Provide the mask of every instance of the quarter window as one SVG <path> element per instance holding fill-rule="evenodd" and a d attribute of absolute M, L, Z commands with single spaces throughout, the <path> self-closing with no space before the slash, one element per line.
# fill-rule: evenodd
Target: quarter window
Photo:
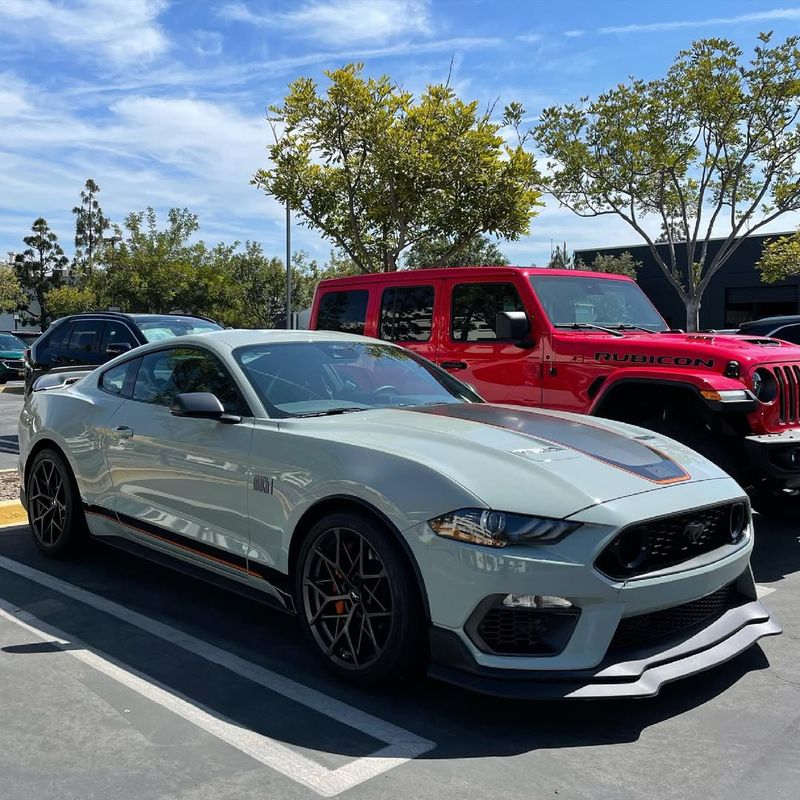
<path fill-rule="evenodd" d="M 103 324 L 102 321 L 94 320 L 79 321 L 75 323 L 73 328 L 67 349 L 72 352 L 88 353 L 93 352 L 97 352 L 97 344 L 100 331 Z"/>
<path fill-rule="evenodd" d="M 127 362 L 117 365 L 105 371 L 101 376 L 99 384 L 101 389 L 115 395 L 122 395 L 125 388 L 125 383 L 132 366 L 136 361 L 127 361 Z"/>
<path fill-rule="evenodd" d="M 354 290 L 350 291 L 335 291 L 324 294 L 320 301 L 317 317 L 317 328 L 322 330 L 339 331 L 362 335 L 364 331 L 368 298 L 368 290 Z"/>
<path fill-rule="evenodd" d="M 418 286 L 416 287 L 395 287 L 386 289 L 382 294 L 380 325 L 380 338 L 391 341 L 416 341 L 425 342 L 430 341 L 434 301 L 434 288 L 430 286 Z"/>
<path fill-rule="evenodd" d="M 74 324 L 69 322 L 59 324 L 44 340 L 43 344 L 45 348 L 57 351 L 61 351 L 65 350 L 70 339 Z"/>
<path fill-rule="evenodd" d="M 240 395 L 234 381 L 215 356 L 203 350 L 192 348 L 175 348 L 150 353 L 142 357 L 133 391 L 133 400 L 160 405 L 169 406 L 176 395 L 191 392 L 210 392 L 220 400 L 226 412 L 233 413 L 240 411 Z"/>
<path fill-rule="evenodd" d="M 496 315 L 501 312 L 512 311 L 524 311 L 524 307 L 516 288 L 511 283 L 484 283 L 457 284 L 453 289 L 451 328 L 452 339 L 456 341 L 473 341 L 496 340 Z"/>

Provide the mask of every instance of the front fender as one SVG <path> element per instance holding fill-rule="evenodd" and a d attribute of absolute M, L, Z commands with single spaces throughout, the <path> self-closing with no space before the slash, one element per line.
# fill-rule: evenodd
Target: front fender
<path fill-rule="evenodd" d="M 686 390 L 715 412 L 731 412 L 749 413 L 756 409 L 758 403 L 740 380 L 727 377 L 719 373 L 672 369 L 666 374 L 664 368 L 648 368 L 621 368 L 614 371 L 604 380 L 587 413 L 594 415 L 608 401 L 611 393 L 623 387 L 636 385 L 661 386 Z M 736 395 L 725 394 L 735 392 Z"/>

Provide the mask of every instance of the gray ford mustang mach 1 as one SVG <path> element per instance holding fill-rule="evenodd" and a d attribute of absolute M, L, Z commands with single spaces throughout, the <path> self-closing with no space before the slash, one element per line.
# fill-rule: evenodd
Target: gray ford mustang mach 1
<path fill-rule="evenodd" d="M 20 421 L 22 492 L 36 544 L 47 556 L 73 552 L 87 534 L 267 601 L 298 615 L 312 645 L 335 674 L 367 683 L 386 681 L 425 667 L 436 677 L 489 693 L 534 697 L 648 696 L 657 693 L 661 685 L 724 662 L 780 628 L 757 598 L 749 563 L 753 540 L 749 502 L 739 486 L 709 461 L 671 440 L 619 422 L 483 403 L 470 388 L 411 352 L 384 342 L 335 332 L 225 331 L 140 346 L 86 375 L 47 375 L 27 400 Z"/>

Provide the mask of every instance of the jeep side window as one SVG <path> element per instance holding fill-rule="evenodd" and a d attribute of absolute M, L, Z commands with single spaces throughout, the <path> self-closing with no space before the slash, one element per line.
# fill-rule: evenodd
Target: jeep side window
<path fill-rule="evenodd" d="M 433 316 L 434 290 L 433 286 L 410 286 L 386 288 L 382 294 L 379 338 L 391 341 L 413 341 L 426 342 L 430 340 Z"/>
<path fill-rule="evenodd" d="M 363 335 L 366 317 L 368 290 L 351 290 L 349 291 L 335 291 L 324 294 L 320 301 L 316 328 L 322 330 L 337 331 Z"/>
<path fill-rule="evenodd" d="M 508 283 L 479 283 L 458 284 L 453 288 L 451 318 L 451 336 L 453 340 L 463 342 L 472 341 L 497 340 L 495 328 L 497 313 L 507 311 L 525 311 L 524 306 L 515 285 Z"/>

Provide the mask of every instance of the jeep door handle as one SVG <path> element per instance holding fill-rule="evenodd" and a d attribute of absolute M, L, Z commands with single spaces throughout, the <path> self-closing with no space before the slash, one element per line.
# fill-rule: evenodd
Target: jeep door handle
<path fill-rule="evenodd" d="M 132 438 L 134 433 L 133 429 L 128 426 L 118 426 L 112 431 L 120 438 Z"/>
<path fill-rule="evenodd" d="M 439 364 L 442 368 L 450 370 L 462 370 L 467 368 L 466 362 L 460 361 L 443 361 Z"/>

